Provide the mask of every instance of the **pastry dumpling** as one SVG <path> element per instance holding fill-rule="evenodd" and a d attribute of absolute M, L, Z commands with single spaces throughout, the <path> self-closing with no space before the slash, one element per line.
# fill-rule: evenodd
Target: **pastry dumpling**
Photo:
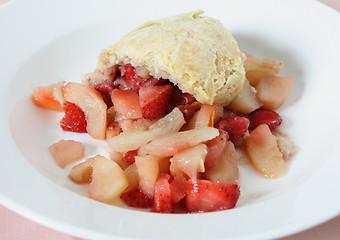
<path fill-rule="evenodd" d="M 167 79 L 180 88 L 184 92 L 192 94 L 198 101 L 204 104 L 211 104 L 218 103 L 224 106 L 231 102 L 241 89 L 245 78 L 245 71 L 243 65 L 243 58 L 236 41 L 228 31 L 218 20 L 208 17 L 202 16 L 202 11 L 188 13 L 174 16 L 157 21 L 147 22 L 127 34 L 115 44 L 103 50 L 99 57 L 98 65 L 94 73 L 87 76 L 89 82 L 98 75 L 110 78 L 118 67 L 129 63 L 136 68 L 141 67 L 146 68 L 150 75 L 157 79 Z"/>

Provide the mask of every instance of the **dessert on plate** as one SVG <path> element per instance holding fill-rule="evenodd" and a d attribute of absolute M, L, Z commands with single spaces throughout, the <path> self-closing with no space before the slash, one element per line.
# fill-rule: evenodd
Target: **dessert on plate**
<path fill-rule="evenodd" d="M 124 36 L 116 43 L 103 50 L 99 55 L 97 66 L 93 72 L 82 75 L 82 83 L 72 82 L 61 82 L 35 88 L 32 98 L 36 105 L 52 110 L 64 111 L 66 115 L 59 121 L 62 130 L 89 134 L 92 138 L 107 141 L 109 151 L 106 156 L 89 156 L 77 162 L 71 154 L 59 154 L 67 148 L 68 153 L 74 148 L 75 153 L 81 152 L 83 147 L 80 143 L 63 141 L 53 146 L 53 155 L 61 168 L 73 164 L 69 174 L 71 180 L 77 184 L 89 183 L 89 197 L 99 201 L 108 203 L 116 198 L 121 198 L 130 207 L 150 209 L 154 212 L 166 213 L 181 212 L 208 212 L 234 208 L 240 196 L 240 188 L 238 162 L 240 152 L 244 152 L 256 171 L 268 178 L 277 178 L 283 176 L 287 171 L 285 162 L 295 154 L 296 148 L 285 134 L 278 129 L 283 120 L 277 112 L 287 97 L 293 82 L 292 78 L 278 76 L 284 62 L 267 59 L 260 59 L 250 54 L 241 52 L 235 39 L 219 21 L 210 17 L 203 16 L 201 10 L 145 23 Z"/>

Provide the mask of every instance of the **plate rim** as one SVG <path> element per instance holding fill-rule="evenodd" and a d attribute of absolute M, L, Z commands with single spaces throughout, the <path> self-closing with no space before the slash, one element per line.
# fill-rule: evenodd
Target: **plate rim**
<path fill-rule="evenodd" d="M 3 195 L 1 188 L 0 191 L 0 201 L 3 205 L 24 216 L 34 221 L 49 227 L 63 232 L 67 232 L 69 234 L 74 235 L 73 227 L 79 230 L 83 230 L 84 229 L 79 229 L 75 226 L 69 227 L 63 222 L 58 221 L 54 219 L 49 219 L 48 217 L 38 214 L 30 209 L 28 209 L 19 204 Z M 326 217 L 326 215 L 322 220 L 316 221 L 312 222 L 308 227 L 311 227 L 321 223 L 340 214 L 340 206 L 338 212 L 334 213 L 334 215 Z M 0 7 L 0 12 L 5 10 L 6 5 L 11 6 L 11 1 L 4 6 Z M 47 184 L 55 184 L 51 180 L 40 177 L 45 181 L 50 182 Z M 288 233 L 291 234 L 295 233 L 301 230 L 301 229 L 295 229 L 295 231 Z M 6 135 L 10 136 L 9 130 L 5 131 Z M 18 5 L 19 0 L 16 0 L 12 2 Z M 1 124 L 5 122 L 2 118 L 5 116 L 1 116 Z M 305 184 L 309 184 L 312 179 L 309 179 Z M 32 172 L 36 171 L 38 173 L 32 166 L 28 165 L 32 168 Z M 1 142 L 5 142 L 5 141 L 1 136 Z M 56 184 L 55 188 L 62 188 Z M 284 194 L 289 194 L 292 192 L 290 191 Z M 16 154 L 16 156 L 20 156 L 22 154 Z M 92 234 L 97 234 L 96 232 L 92 232 Z M 326 6 L 318 2 L 318 4 Z M 337 146 L 340 144 L 336 142 Z M 119 237 L 116 234 L 115 237 Z M 120 239 L 126 239 L 124 237 Z M 39 0 L 35 2 L 40 2 Z M 81 237 L 85 237 L 80 235 L 79 235 Z M 285 236 L 284 234 L 280 236 Z M 105 235 L 101 237 L 106 237 Z M 336 149 L 336 147 L 333 148 Z M 319 170 L 322 171 L 322 169 Z M 294 1 L 289 1 L 292 2 Z M 12 145 L 11 148 L 12 150 Z M 110 236 L 112 235 L 107 235 Z"/>

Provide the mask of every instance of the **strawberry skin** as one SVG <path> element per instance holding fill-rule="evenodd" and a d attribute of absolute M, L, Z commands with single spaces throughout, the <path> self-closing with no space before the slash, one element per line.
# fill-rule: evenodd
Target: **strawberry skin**
<path fill-rule="evenodd" d="M 127 83 L 134 91 L 138 91 L 141 86 L 148 80 L 143 78 L 137 75 L 136 74 L 135 68 L 130 64 L 126 64 L 124 67 L 124 72 Z"/>
<path fill-rule="evenodd" d="M 125 201 L 129 206 L 139 208 L 150 208 L 153 206 L 154 202 L 152 198 L 148 197 L 139 187 L 135 187 L 129 191 L 124 193 L 121 195 L 121 199 Z"/>
<path fill-rule="evenodd" d="M 84 112 L 76 105 L 73 103 L 65 101 L 64 104 L 63 109 L 65 113 L 64 117 L 61 119 L 60 123 L 60 127 L 65 131 L 69 131 L 73 132 L 84 133 L 88 131 L 86 129 L 87 123 Z"/>
<path fill-rule="evenodd" d="M 228 116 L 222 119 L 221 119 L 216 123 L 215 127 L 219 129 L 221 129 L 227 132 L 229 136 L 229 141 L 234 141 L 238 139 L 244 135 L 247 131 L 249 126 L 249 121 L 247 118 L 238 116 Z"/>
<path fill-rule="evenodd" d="M 191 95 L 192 94 L 182 92 L 176 85 L 173 89 L 172 99 L 171 97 L 170 105 L 172 106 L 172 108 L 179 106 L 177 105 L 185 105 L 193 103 L 193 102 L 197 100 Z"/>
<path fill-rule="evenodd" d="M 213 182 L 208 180 L 189 179 L 187 182 L 187 187 L 186 206 L 189 212 L 207 212 L 223 210 L 234 208 L 239 198 L 240 194 L 239 186 L 236 184 L 226 184 L 217 182 Z"/>
<path fill-rule="evenodd" d="M 130 165 L 134 163 L 135 161 L 135 157 L 137 156 L 138 152 L 137 150 L 133 150 L 126 152 L 124 155 L 124 160 L 128 162 Z"/>
<path fill-rule="evenodd" d="M 251 131 L 257 127 L 258 126 L 264 123 L 268 125 L 271 131 L 272 131 L 282 123 L 282 119 L 279 114 L 274 111 L 270 110 L 262 109 L 258 109 L 249 114 L 250 125 L 249 128 Z"/>
<path fill-rule="evenodd" d="M 171 198 L 171 190 L 169 181 L 170 179 L 170 175 L 164 173 L 160 173 L 156 181 L 155 187 L 154 202 L 153 212 L 164 213 L 173 213 L 173 206 Z"/>
<path fill-rule="evenodd" d="M 173 179 L 171 183 L 170 182 L 171 198 L 173 203 L 179 203 L 186 195 L 187 183 L 187 179 L 181 174 L 176 174 Z"/>
<path fill-rule="evenodd" d="M 218 161 L 222 153 L 224 148 L 225 148 L 226 144 L 229 139 L 228 133 L 225 131 L 220 129 L 220 135 L 211 140 L 207 141 L 206 144 L 208 148 L 208 152 L 205 158 L 204 164 L 205 168 L 206 171 L 214 167 Z"/>
<path fill-rule="evenodd" d="M 167 106 L 169 102 L 172 93 L 173 87 L 172 85 L 166 84 L 168 85 L 151 86 L 145 87 L 141 87 L 139 90 L 139 98 L 140 106 L 142 109 L 144 119 L 145 118 L 151 120 L 159 119 L 161 118 L 166 114 L 167 110 Z"/>
<path fill-rule="evenodd" d="M 115 89 L 114 89 L 111 94 L 111 99 L 114 106 L 115 111 L 122 115 L 123 116 L 128 119 L 138 119 L 143 117 L 142 109 L 141 109 L 137 92 L 127 90 Z"/>
<path fill-rule="evenodd" d="M 101 95 L 104 101 L 107 105 L 108 108 L 112 106 L 113 104 L 111 100 L 111 94 L 113 90 L 113 86 L 109 83 L 107 82 L 103 82 L 96 85 L 95 88 Z"/>

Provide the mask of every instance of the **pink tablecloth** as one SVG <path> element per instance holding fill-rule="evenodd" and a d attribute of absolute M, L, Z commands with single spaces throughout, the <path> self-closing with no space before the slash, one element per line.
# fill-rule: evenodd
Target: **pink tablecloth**
<path fill-rule="evenodd" d="M 24 218 L 15 213 L 8 209 L 0 205 L 0 240 L 32 240 L 30 239 L 38 240 L 83 240 L 48 228 Z M 337 217 L 311 229 L 286 237 L 277 240 L 303 240 L 307 239 L 312 240 L 340 240 L 340 216 Z"/>
<path fill-rule="evenodd" d="M 0 240 L 28 240 L 32 239 L 39 240 L 41 239 L 46 240 L 81 240 L 80 238 L 74 237 L 48 228 L 22 217 L 1 205 L 0 206 Z M 302 232 L 286 237 L 279 239 L 280 240 L 302 240 L 306 239 L 317 240 L 336 240 L 340 239 L 340 216 L 339 216 L 320 225 Z M 319 0 L 322 2 L 339 11 L 340 11 L 340 0 Z M 5 3 L 10 0 L 0 0 L 0 6 Z"/>

